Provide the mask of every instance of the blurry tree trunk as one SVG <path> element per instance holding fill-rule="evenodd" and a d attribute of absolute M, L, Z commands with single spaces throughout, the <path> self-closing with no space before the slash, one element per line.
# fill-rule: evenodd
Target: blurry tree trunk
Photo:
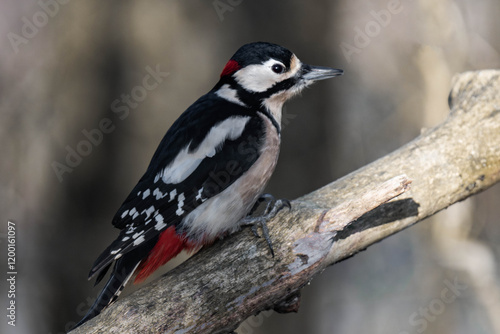
<path fill-rule="evenodd" d="M 322 188 L 294 201 L 292 212 L 282 212 L 269 224 L 276 255 L 272 259 L 263 240 L 256 241 L 249 229 L 237 233 L 204 250 L 164 276 L 116 303 L 72 333 L 172 333 L 180 330 L 191 333 L 223 333 L 232 331 L 249 316 L 267 309 L 274 309 L 280 312 L 296 311 L 298 307 L 300 289 L 327 266 L 347 258 L 373 244 L 449 206 L 489 187 L 500 180 L 500 71 L 481 71 L 464 73 L 456 77 L 449 101 L 452 109 L 448 119 L 442 124 L 426 131 L 413 141 L 392 153 Z M 412 180 L 411 190 L 407 191 L 408 180 L 403 173 Z M 395 200 L 384 202 L 400 193 L 404 193 Z"/>

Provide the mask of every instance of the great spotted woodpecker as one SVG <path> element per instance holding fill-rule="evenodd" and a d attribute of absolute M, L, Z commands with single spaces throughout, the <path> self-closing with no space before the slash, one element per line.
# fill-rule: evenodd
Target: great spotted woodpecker
<path fill-rule="evenodd" d="M 263 219 L 245 218 L 261 198 L 262 193 L 275 168 L 279 154 L 282 108 L 284 102 L 315 81 L 342 75 L 342 70 L 307 65 L 301 62 L 292 52 L 275 44 L 259 42 L 243 45 L 233 56 L 225 66 L 216 85 L 187 109 L 172 125 L 160 143 L 145 173 L 114 216 L 112 224 L 121 231 L 119 236 L 96 260 L 89 274 L 89 280 L 97 274 L 96 284 L 101 281 L 114 261 L 114 267 L 110 277 L 94 304 L 77 326 L 94 317 L 115 300 L 129 279 L 135 274 L 135 282 L 140 282 L 183 250 L 194 251 L 222 236 L 235 231 L 243 224 L 260 223 L 270 245 Z M 277 201 L 275 207 L 268 205 L 266 219 L 275 214 L 286 202 Z"/>

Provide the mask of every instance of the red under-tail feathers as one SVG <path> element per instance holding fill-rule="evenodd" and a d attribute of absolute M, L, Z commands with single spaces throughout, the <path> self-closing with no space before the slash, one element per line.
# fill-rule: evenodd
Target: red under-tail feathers
<path fill-rule="evenodd" d="M 157 242 L 149 254 L 147 258 L 142 261 L 136 270 L 137 275 L 134 280 L 134 284 L 142 282 L 150 275 L 160 267 L 179 254 L 182 250 L 186 250 L 189 252 L 196 250 L 202 246 L 188 241 L 183 235 L 178 235 L 175 231 L 175 227 L 171 226 L 161 233 Z"/>

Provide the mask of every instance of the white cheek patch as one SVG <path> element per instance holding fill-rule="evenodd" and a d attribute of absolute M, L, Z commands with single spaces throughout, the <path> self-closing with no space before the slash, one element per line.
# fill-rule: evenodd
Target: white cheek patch
<path fill-rule="evenodd" d="M 274 59 L 270 59 L 262 64 L 257 64 L 249 65 L 239 70 L 233 75 L 238 83 L 240 85 L 244 88 L 249 91 L 258 92 L 263 92 L 272 87 L 276 82 L 281 81 L 281 76 L 275 73 L 271 70 L 272 65 L 280 62 Z"/>
<path fill-rule="evenodd" d="M 239 70 L 233 75 L 238 83 L 248 91 L 259 92 L 264 92 L 276 84 L 289 78 L 295 76 L 301 67 L 301 61 L 293 54 L 290 63 L 290 70 L 282 74 L 277 74 L 272 71 L 272 65 L 282 62 L 275 59 L 270 59 L 262 64 L 256 64 L 247 66 Z"/>
<path fill-rule="evenodd" d="M 280 91 L 272 95 L 263 101 L 263 104 L 267 109 L 273 116 L 278 123 L 281 124 L 282 112 L 282 108 L 284 103 L 290 98 L 294 95 L 300 92 L 305 86 L 301 85 L 296 85 L 290 89 L 284 91 Z M 294 54 L 291 59 L 289 72 L 287 72 L 283 80 L 285 80 L 296 75 L 301 70 L 302 64 L 298 58 Z"/>
<path fill-rule="evenodd" d="M 250 118 L 249 116 L 235 116 L 224 120 L 213 127 L 195 150 L 190 152 L 189 149 L 190 144 L 186 145 L 178 154 L 174 160 L 156 176 L 162 179 L 165 184 L 177 184 L 185 180 L 200 164 L 206 157 L 213 157 L 216 153 L 218 148 L 227 140 L 235 140 L 240 136 Z"/>

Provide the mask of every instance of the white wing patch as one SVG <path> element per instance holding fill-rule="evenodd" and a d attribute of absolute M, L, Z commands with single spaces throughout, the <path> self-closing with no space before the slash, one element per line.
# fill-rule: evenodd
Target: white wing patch
<path fill-rule="evenodd" d="M 161 231 L 162 230 L 167 226 L 164 222 L 164 219 L 162 215 L 160 214 L 159 214 L 155 216 L 155 221 L 157 222 L 155 226 L 155 228 L 157 231 Z"/>
<path fill-rule="evenodd" d="M 202 198 L 202 194 L 204 189 L 203 187 L 201 188 L 200 188 L 196 197 L 194 198 L 197 200 L 202 200 L 203 203 L 206 199 L 207 198 Z"/>
<path fill-rule="evenodd" d="M 156 188 L 153 193 L 154 197 L 155 195 L 156 200 L 162 199 L 163 198 L 167 196 L 167 193 L 165 193 L 165 194 L 161 192 L 159 188 Z"/>
<path fill-rule="evenodd" d="M 169 184 L 177 184 L 185 180 L 200 164 L 206 157 L 213 157 L 216 153 L 218 148 L 227 140 L 235 140 L 241 135 L 248 121 L 250 120 L 250 116 L 235 116 L 226 119 L 213 127 L 200 144 L 193 152 L 189 150 L 190 143 L 183 148 L 172 162 L 158 174 L 155 178 L 161 178 L 164 183 Z"/>
<path fill-rule="evenodd" d="M 179 217 L 180 216 L 184 213 L 184 210 L 181 208 L 184 206 L 184 202 L 185 198 L 184 193 L 181 193 L 178 197 L 178 210 L 177 208 L 176 213 Z"/>
<path fill-rule="evenodd" d="M 136 208 L 132 208 L 131 210 L 127 210 L 122 213 L 122 218 L 124 218 L 125 217 L 127 212 L 129 213 L 127 214 L 133 218 L 131 219 L 135 219 L 139 214 L 139 212 L 137 212 Z"/>
<path fill-rule="evenodd" d="M 144 235 L 141 235 L 141 236 L 134 240 L 133 245 L 136 246 L 140 244 L 145 241 L 145 239 Z"/>
<path fill-rule="evenodd" d="M 174 200 L 176 195 L 177 195 L 177 190 L 175 189 L 171 191 L 169 195 L 170 195 L 169 202 L 173 201 Z"/>
<path fill-rule="evenodd" d="M 147 209 L 142 211 L 142 213 L 145 213 L 146 215 L 146 219 L 148 219 L 150 215 L 154 212 L 155 209 L 153 205 L 151 207 Z"/>
<path fill-rule="evenodd" d="M 215 92 L 215 94 L 224 99 L 242 106 L 247 107 L 245 103 L 244 103 L 238 98 L 236 90 L 231 88 L 229 84 L 225 84 Z"/>
<path fill-rule="evenodd" d="M 115 255 L 122 250 L 121 249 L 120 247 L 119 249 L 113 250 L 109 253 L 112 255 Z"/>
<path fill-rule="evenodd" d="M 136 233 L 131 237 L 134 239 L 136 239 L 144 233 L 144 230 L 141 231 Z"/>
<path fill-rule="evenodd" d="M 126 234 L 130 234 L 134 232 L 136 228 L 133 224 L 129 224 L 127 229 Z"/>

